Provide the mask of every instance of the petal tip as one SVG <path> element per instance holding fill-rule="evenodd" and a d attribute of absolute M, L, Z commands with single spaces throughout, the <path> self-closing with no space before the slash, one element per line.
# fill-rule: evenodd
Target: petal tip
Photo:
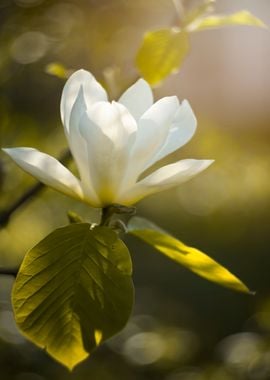
<path fill-rule="evenodd" d="M 85 75 L 83 74 L 89 74 L 93 75 L 88 71 L 87 70 L 80 68 L 82 69 L 79 69 L 72 73 L 74 74 L 71 75 L 77 74 L 77 75 L 81 74 Z"/>
<path fill-rule="evenodd" d="M 177 103 L 178 105 L 180 103 L 178 97 L 175 95 L 171 95 L 173 96 L 169 96 L 165 98 L 171 99 Z"/>
<path fill-rule="evenodd" d="M 151 87 L 149 83 L 143 78 L 139 78 L 137 81 L 137 83 L 143 84 L 148 86 Z"/>
<path fill-rule="evenodd" d="M 10 156 L 12 156 L 12 153 L 13 151 L 19 149 L 17 148 L 1 148 L 2 151 Z"/>
<path fill-rule="evenodd" d="M 190 102 L 186 99 L 183 99 L 181 103 L 181 107 L 182 106 L 186 107 L 191 108 Z"/>
<path fill-rule="evenodd" d="M 207 160 L 202 160 L 203 164 L 203 169 L 201 170 L 205 170 L 206 169 L 216 161 L 213 159 L 205 159 Z"/>

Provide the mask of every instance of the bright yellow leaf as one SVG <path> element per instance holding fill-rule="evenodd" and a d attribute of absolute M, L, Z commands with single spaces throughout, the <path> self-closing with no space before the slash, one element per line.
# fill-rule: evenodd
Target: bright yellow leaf
<path fill-rule="evenodd" d="M 189 42 L 187 33 L 186 33 L 178 28 L 167 28 L 145 33 L 143 42 L 137 54 L 136 63 L 139 70 L 142 75 L 150 84 L 154 85 L 165 79 L 170 74 L 178 71 L 189 49 Z"/>
<path fill-rule="evenodd" d="M 213 15 L 197 19 L 195 21 L 188 25 L 186 29 L 191 32 L 221 27 L 224 26 L 241 25 L 261 27 L 267 27 L 260 19 L 256 17 L 246 10 L 241 11 L 237 12 L 230 15 Z"/>
<path fill-rule="evenodd" d="M 142 218 L 134 217 L 129 221 L 129 232 L 155 248 L 171 259 L 187 268 L 193 272 L 206 279 L 228 288 L 245 293 L 250 293 L 249 289 L 235 276 L 231 273 L 228 270 L 204 253 L 197 249 L 186 245 L 182 242 L 166 233 L 166 232 L 160 229 L 152 223 Z"/>

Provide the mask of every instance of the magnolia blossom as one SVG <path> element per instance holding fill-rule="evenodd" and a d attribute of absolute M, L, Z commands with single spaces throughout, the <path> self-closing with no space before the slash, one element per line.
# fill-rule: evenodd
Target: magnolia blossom
<path fill-rule="evenodd" d="M 161 159 L 180 148 L 190 140 L 196 130 L 196 119 L 188 102 L 184 100 L 181 104 L 176 96 L 165 97 L 154 103 L 151 88 L 145 80 L 140 79 L 125 91 L 118 101 L 109 102 L 106 91 L 96 80 L 92 74 L 84 70 L 78 70 L 69 78 L 64 87 L 61 100 L 61 117 L 66 137 L 72 154 L 78 169 L 79 178 L 75 177 L 70 171 L 54 158 L 33 148 L 24 147 L 4 149 L 7 154 L 23 169 L 47 185 L 65 194 L 83 201 L 94 207 L 103 207 L 116 203 L 128 206 L 151 194 L 179 185 L 205 169 L 214 161 L 204 160 L 186 159 L 162 167 L 144 176 L 145 171 Z"/>

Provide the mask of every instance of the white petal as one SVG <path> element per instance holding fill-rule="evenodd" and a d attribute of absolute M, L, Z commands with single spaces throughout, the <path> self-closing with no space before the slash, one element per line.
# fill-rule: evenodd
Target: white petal
<path fill-rule="evenodd" d="M 104 102 L 100 102 L 95 104 L 92 108 L 85 113 L 81 119 L 80 126 L 81 132 L 87 143 L 88 157 L 88 163 L 90 171 L 92 175 L 93 184 L 95 191 L 99 198 L 100 202 L 104 205 L 114 202 L 123 178 L 127 170 L 129 153 L 132 146 L 134 144 L 137 127 L 135 121 L 124 106 L 117 103 L 112 104 Z"/>
<path fill-rule="evenodd" d="M 79 127 L 79 123 L 82 116 L 86 111 L 86 104 L 84 94 L 83 86 L 81 86 L 78 95 L 74 104 L 71 111 L 70 118 L 70 125 L 68 138 L 71 151 L 79 171 L 82 184 L 83 191 L 90 198 L 96 202 L 98 202 L 98 199 L 93 187 L 92 180 L 91 172 L 88 163 L 88 154 L 87 145 L 85 140 L 81 134 Z"/>
<path fill-rule="evenodd" d="M 124 105 L 129 111 L 137 121 L 143 114 L 148 109 L 152 106 L 153 102 L 153 96 L 151 88 L 149 84 L 143 79 L 140 79 L 136 82 L 123 93 L 118 102 Z"/>
<path fill-rule="evenodd" d="M 77 95 L 77 96 L 73 105 L 71 109 L 70 116 L 69 124 L 69 128 L 70 130 L 73 125 L 76 132 L 78 129 L 79 122 L 82 115 L 87 109 L 87 107 L 85 99 L 84 90 L 82 85 L 81 84 Z"/>
<path fill-rule="evenodd" d="M 125 140 L 129 135 L 134 134 L 137 130 L 137 123 L 129 112 L 126 107 L 114 101 L 112 103 L 106 102 L 99 102 L 92 106 L 89 110 L 88 114 L 93 122 L 98 125 L 102 132 L 106 135 L 117 145 L 125 145 Z"/>
<path fill-rule="evenodd" d="M 142 119 L 145 120 L 150 120 L 162 126 L 167 125 L 165 126 L 169 127 L 174 118 L 176 112 L 179 106 L 179 101 L 177 97 L 175 96 L 171 96 L 169 97 L 165 97 L 161 99 L 156 102 L 142 115 Z"/>
<path fill-rule="evenodd" d="M 147 167 L 149 167 L 156 162 L 160 160 L 166 156 L 172 153 L 187 143 L 191 139 L 195 132 L 197 124 L 197 121 L 195 116 L 188 101 L 184 100 L 178 109 L 176 113 L 169 132 L 166 142 L 148 164 Z"/>
<path fill-rule="evenodd" d="M 124 204 L 132 204 L 143 198 L 148 195 L 162 191 L 171 188 L 180 184 L 187 181 L 199 173 L 207 168 L 214 160 L 203 160 L 185 159 L 172 164 L 164 166 L 137 183 L 133 188 L 125 194 L 122 194 L 120 201 Z"/>
<path fill-rule="evenodd" d="M 179 102 L 176 96 L 166 97 L 161 99 L 151 106 L 149 110 L 145 112 L 139 121 L 138 130 L 135 144 L 131 152 L 129 166 L 130 170 L 125 180 L 125 186 L 130 186 L 132 182 L 135 183 L 138 177 L 145 169 L 148 164 L 164 144 L 168 135 L 172 121 L 179 106 Z"/>
<path fill-rule="evenodd" d="M 66 168 L 58 161 L 54 158 L 46 154 L 32 148 L 21 147 L 19 148 L 15 148 L 3 149 L 21 168 L 45 184 L 67 195 L 77 198 L 82 199 L 82 192 L 80 184 L 77 178 Z"/>
<path fill-rule="evenodd" d="M 149 161 L 157 152 L 166 141 L 170 128 L 176 112 L 179 106 L 179 102 L 176 96 L 162 98 L 158 101 L 147 111 L 143 115 L 139 121 L 136 143 L 132 152 L 132 155 L 137 162 L 141 161 L 142 165 L 141 170 L 143 170 Z"/>
<path fill-rule="evenodd" d="M 67 135 L 69 131 L 69 124 L 71 111 L 79 92 L 81 85 L 84 91 L 85 101 L 87 108 L 93 104 L 98 101 L 107 101 L 107 94 L 103 87 L 99 84 L 91 73 L 87 71 L 83 70 L 78 70 L 70 76 L 65 85 L 62 93 L 60 109 L 61 113 L 61 118 L 65 128 Z"/>

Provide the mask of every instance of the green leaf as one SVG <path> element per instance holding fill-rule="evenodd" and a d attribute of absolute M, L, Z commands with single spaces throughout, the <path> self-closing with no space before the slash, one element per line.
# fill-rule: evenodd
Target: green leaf
<path fill-rule="evenodd" d="M 262 27 L 266 28 L 266 25 L 258 18 L 253 15 L 247 11 L 243 10 L 229 15 L 213 15 L 195 20 L 195 21 L 188 25 L 187 30 L 191 32 L 195 31 L 199 31 L 225 26 L 240 25 L 253 26 Z"/>
<path fill-rule="evenodd" d="M 207 280 L 215 282 L 221 285 L 241 292 L 250 293 L 249 289 L 236 277 L 218 263 L 202 252 L 195 248 L 190 247 L 170 235 L 152 223 L 140 217 L 133 217 L 128 224 L 129 233 L 139 238 L 155 248 L 166 256 Z"/>
<path fill-rule="evenodd" d="M 189 49 L 189 42 L 187 33 L 175 27 L 173 28 L 169 28 L 148 32 L 144 36 L 143 42 L 137 53 L 136 62 L 138 68 L 142 75 L 149 83 L 153 85 L 165 79 L 170 74 L 178 71 L 182 62 L 187 54 Z"/>
<path fill-rule="evenodd" d="M 22 264 L 13 289 L 12 299 L 16 322 L 24 336 L 41 348 L 45 349 L 51 356 L 71 370 L 76 365 L 83 360 L 102 342 L 121 330 L 126 323 L 131 313 L 133 302 L 133 286 L 131 278 L 132 266 L 128 249 L 111 229 L 104 227 L 97 227 L 91 230 L 89 224 L 72 224 L 54 231 L 27 253 Z"/>

